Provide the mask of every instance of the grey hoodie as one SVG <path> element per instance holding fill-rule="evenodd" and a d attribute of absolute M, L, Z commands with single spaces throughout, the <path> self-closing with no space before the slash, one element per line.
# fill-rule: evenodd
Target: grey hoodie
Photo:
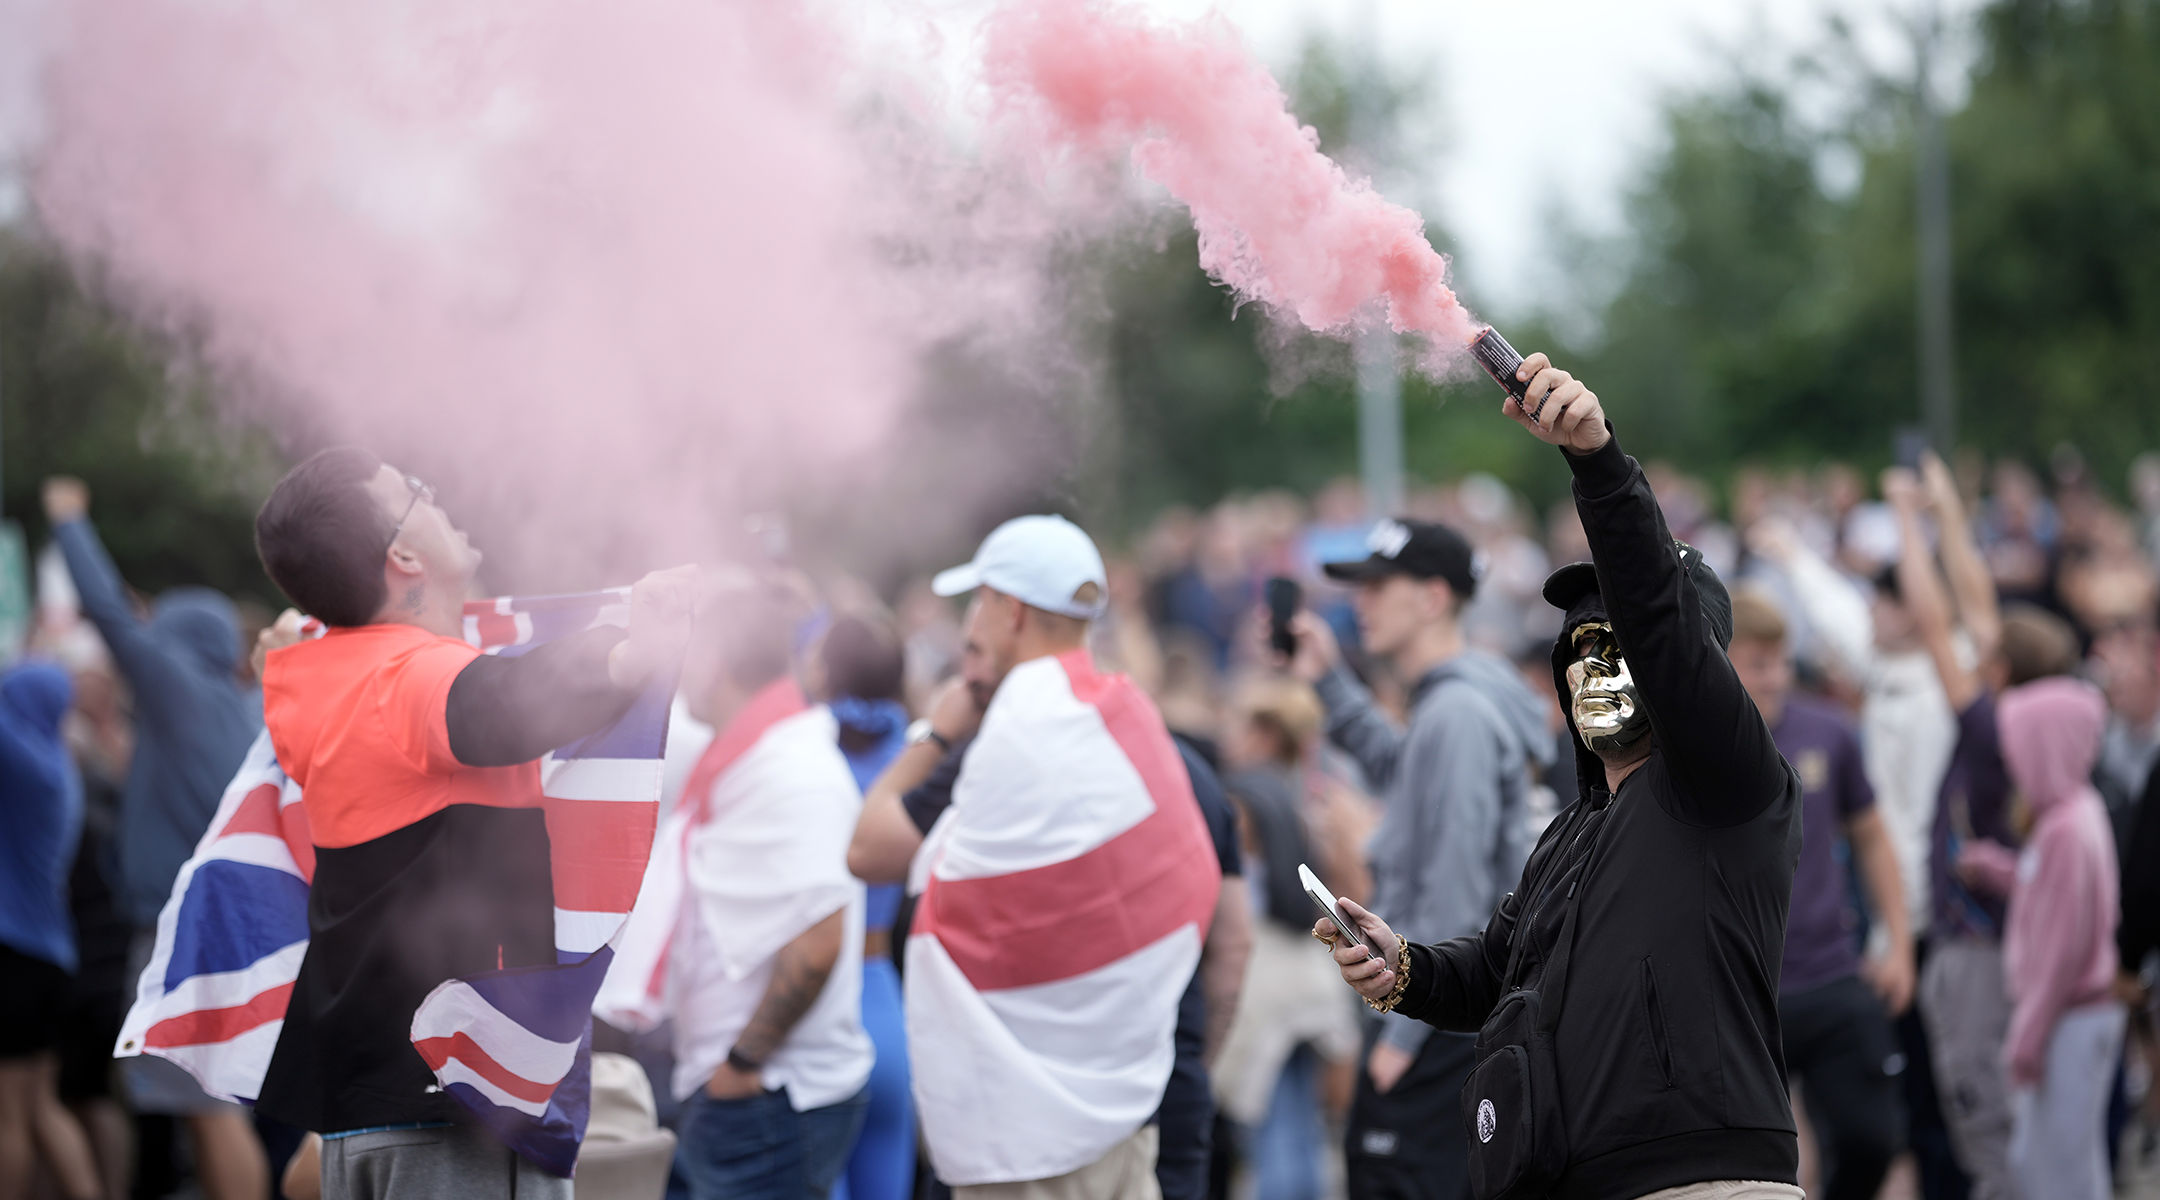
<path fill-rule="evenodd" d="M 1371 694 L 1340 666 L 1317 684 L 1332 739 L 1356 760 L 1385 802 L 1385 815 L 1368 848 L 1375 884 L 1369 907 L 1411 942 L 1439 942 L 1482 929 L 1507 889 L 1519 878 L 1531 846 L 1526 807 L 1534 771 L 1549 766 L 1556 752 L 1544 705 L 1505 658 L 1475 650 L 1464 652 L 1430 670 L 1411 691 L 1409 727 L 1401 730 L 1374 705 Z M 1381 1037 L 1388 1043 L 1415 1054 L 1433 1028 L 1421 1021 L 1389 1016 Z"/>
<path fill-rule="evenodd" d="M 133 695 L 136 745 L 122 797 L 117 843 L 121 911 L 139 929 L 153 928 L 177 874 L 212 819 L 224 791 L 262 725 L 260 695 L 235 677 L 241 654 L 241 629 L 230 599 L 206 588 L 174 588 L 160 595 L 149 622 L 136 615 L 121 577 L 87 519 L 64 523 L 53 529 L 87 615 L 96 626 Z"/>

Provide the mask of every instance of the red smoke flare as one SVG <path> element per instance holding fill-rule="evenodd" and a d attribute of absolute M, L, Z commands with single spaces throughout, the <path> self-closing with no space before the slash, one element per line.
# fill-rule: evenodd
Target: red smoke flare
<path fill-rule="evenodd" d="M 1425 240 L 1421 216 L 1389 201 L 1320 152 L 1316 132 L 1292 115 L 1282 90 L 1219 14 L 1185 25 L 1158 24 L 1131 7 L 1094 0 L 1026 0 L 995 12 L 986 28 L 986 75 L 1001 106 L 1035 123 L 1046 147 L 1111 153 L 1129 144 L 1134 165 L 1190 208 L 1198 232 L 1200 265 L 1239 296 L 1287 311 L 1312 330 L 1340 334 L 1383 314 L 1395 331 L 1427 334 L 1433 347 L 1428 368 L 1441 369 L 1480 328 L 1446 284 L 1448 261 Z"/>

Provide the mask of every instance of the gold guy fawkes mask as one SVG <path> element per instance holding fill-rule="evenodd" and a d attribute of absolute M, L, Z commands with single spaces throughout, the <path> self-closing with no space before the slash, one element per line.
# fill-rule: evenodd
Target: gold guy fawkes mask
<path fill-rule="evenodd" d="M 1590 750 L 1599 753 L 1623 749 L 1640 739 L 1650 728 L 1647 711 L 1642 706 L 1633 677 L 1609 622 L 1598 621 L 1578 625 L 1569 636 L 1578 658 L 1565 669 L 1572 717 L 1577 730 Z"/>

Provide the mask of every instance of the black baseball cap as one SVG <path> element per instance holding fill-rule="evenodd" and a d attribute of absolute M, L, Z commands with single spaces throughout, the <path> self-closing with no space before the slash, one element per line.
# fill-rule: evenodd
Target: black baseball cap
<path fill-rule="evenodd" d="M 1331 579 L 1354 583 L 1395 574 L 1424 579 L 1444 579 L 1463 601 L 1473 597 L 1482 570 L 1471 544 L 1459 533 L 1446 525 L 1404 518 L 1387 518 L 1377 522 L 1367 536 L 1368 558 L 1324 564 L 1324 573 Z"/>
<path fill-rule="evenodd" d="M 1594 563 L 1578 561 L 1555 570 L 1544 583 L 1542 593 L 1547 602 L 1567 615 L 1562 634 L 1587 620 L 1604 620 L 1605 612 Z M 1676 538 L 1674 544 L 1679 553 L 1683 570 L 1694 584 L 1701 607 L 1721 647 L 1729 646 L 1733 627 L 1732 606 L 1728 590 L 1697 548 Z"/>

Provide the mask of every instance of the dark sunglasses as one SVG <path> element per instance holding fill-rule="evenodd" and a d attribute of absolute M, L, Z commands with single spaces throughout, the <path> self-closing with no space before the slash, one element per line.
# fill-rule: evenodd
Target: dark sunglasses
<path fill-rule="evenodd" d="M 414 476 L 408 475 L 402 477 L 404 485 L 412 492 L 412 499 L 404 513 L 393 528 L 386 546 L 394 544 L 404 525 L 418 504 L 423 500 L 433 505 L 435 497 L 434 489 Z"/>

